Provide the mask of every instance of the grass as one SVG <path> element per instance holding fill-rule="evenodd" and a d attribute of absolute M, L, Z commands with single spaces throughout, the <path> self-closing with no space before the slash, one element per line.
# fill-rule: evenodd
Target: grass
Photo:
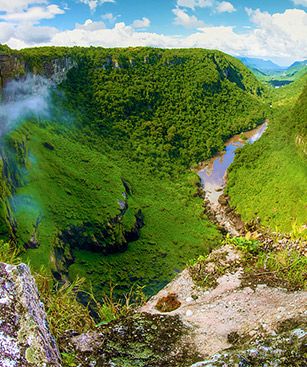
<path fill-rule="evenodd" d="M 19 264 L 21 262 L 20 253 L 13 244 L 0 240 L 0 262 L 15 265 Z"/>
<path fill-rule="evenodd" d="M 41 299 L 45 306 L 47 317 L 51 332 L 60 344 L 60 339 L 68 330 L 72 330 L 80 334 L 95 328 L 95 322 L 88 307 L 81 304 L 78 300 L 78 294 L 84 290 L 84 279 L 79 278 L 71 283 L 67 282 L 63 285 L 55 284 L 52 278 L 41 270 L 40 273 L 35 273 L 34 275 L 39 291 Z"/>
<path fill-rule="evenodd" d="M 256 271 L 263 270 L 267 273 L 274 274 L 278 278 L 284 280 L 288 284 L 288 288 L 297 289 L 307 289 L 307 258 L 303 256 L 297 252 L 292 250 L 285 250 L 281 251 L 278 251 L 266 253 L 262 251 L 258 256 L 256 264 Z"/>
<path fill-rule="evenodd" d="M 224 243 L 232 245 L 236 247 L 241 251 L 243 256 L 242 259 L 241 264 L 244 268 L 243 284 L 258 284 L 265 283 L 271 286 L 280 286 L 292 290 L 307 289 L 307 257 L 292 249 L 275 250 L 266 249 L 261 242 L 243 237 L 233 237 L 227 236 Z"/>
<path fill-rule="evenodd" d="M 223 241 L 223 245 L 229 245 L 236 248 L 241 254 L 239 260 L 231 261 L 226 261 L 226 252 L 221 251 L 212 253 L 208 256 L 202 256 L 194 261 L 189 263 L 189 272 L 195 284 L 205 289 L 213 288 L 217 286 L 217 279 L 227 273 L 233 273 L 242 268 L 244 273 L 240 276 L 242 287 L 255 287 L 259 284 L 266 284 L 272 287 L 281 287 L 290 290 L 296 290 L 307 289 L 307 258 L 297 251 L 291 248 L 279 250 L 277 249 L 272 249 L 258 240 L 251 239 L 249 234 L 245 237 L 232 237 L 228 234 Z"/>

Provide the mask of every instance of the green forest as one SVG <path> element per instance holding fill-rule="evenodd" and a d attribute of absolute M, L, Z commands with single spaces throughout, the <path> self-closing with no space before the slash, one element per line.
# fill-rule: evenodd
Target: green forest
<path fill-rule="evenodd" d="M 96 291 L 107 290 L 111 281 L 116 284 L 118 293 L 125 292 L 135 283 L 145 286 L 145 290 L 149 295 L 161 288 L 192 259 L 219 245 L 222 237 L 215 225 L 210 222 L 204 213 L 203 201 L 199 194 L 199 179 L 192 169 L 223 148 L 225 140 L 234 134 L 254 127 L 268 117 L 270 101 L 267 90 L 255 76 L 236 59 L 220 52 L 195 49 L 183 50 L 165 50 L 146 48 L 112 49 L 91 48 L 37 48 L 23 50 L 15 53 L 33 73 L 49 74 L 48 67 L 62 60 L 71 60 L 76 64 L 67 74 L 66 79 L 55 89 L 50 97 L 51 115 L 49 119 L 28 119 L 5 136 L 4 168 L 8 165 L 12 167 L 9 173 L 3 169 L 1 230 L 3 239 L 10 237 L 23 252 L 22 258 L 38 271 L 42 265 L 58 279 L 68 276 L 72 280 L 83 275 Z"/>
<path fill-rule="evenodd" d="M 244 221 L 249 221 L 258 217 L 263 225 L 279 232 L 286 233 L 298 230 L 302 231 L 306 222 L 307 204 L 307 163 L 306 159 L 307 137 L 307 116 L 306 112 L 307 92 L 306 74 L 297 79 L 294 83 L 275 91 L 272 114 L 267 132 L 261 140 L 252 145 L 247 146 L 238 153 L 234 163 L 230 168 L 228 176 L 228 185 L 227 190 L 231 200 L 231 204 L 242 216 Z"/>

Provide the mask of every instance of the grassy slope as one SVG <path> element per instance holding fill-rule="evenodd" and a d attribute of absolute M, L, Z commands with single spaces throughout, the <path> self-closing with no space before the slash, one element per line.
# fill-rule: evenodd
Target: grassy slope
<path fill-rule="evenodd" d="M 115 216 L 119 210 L 118 202 L 124 190 L 121 177 L 128 181 L 133 191 L 129 201 L 130 210 L 141 208 L 145 216 L 145 224 L 139 240 L 130 244 L 127 252 L 107 256 L 82 250 L 75 250 L 76 262 L 69 268 L 71 279 L 81 275 L 88 279 L 96 289 L 107 289 L 110 281 L 127 291 L 134 281 L 138 281 L 142 284 L 150 285 L 147 290 L 150 293 L 162 286 L 178 271 L 184 267 L 188 260 L 208 251 L 220 242 L 220 236 L 216 229 L 203 215 L 202 200 L 195 196 L 197 178 L 192 174 L 186 174 L 177 179 L 160 178 L 153 175 L 141 165 L 139 167 L 132 165 L 117 152 L 101 154 L 97 149 L 78 142 L 82 137 L 71 133 L 62 135 L 57 133 L 52 125 L 42 127 L 29 123 L 12 134 L 11 138 L 16 142 L 21 138 L 28 137 L 29 158 L 27 162 L 27 171 L 26 184 L 19 188 L 14 198 L 14 204 L 17 222 L 17 236 L 21 242 L 26 241 L 31 236 L 36 219 L 40 216 L 39 234 L 40 248 L 28 250 L 24 256 L 37 271 L 42 265 L 48 268 L 54 261 L 52 248 L 59 230 L 73 224 L 80 224 L 86 221 L 98 223 L 103 227 L 106 220 Z M 44 147 L 43 142 L 47 142 L 55 148 L 51 151 Z"/>
<path fill-rule="evenodd" d="M 231 205 L 235 207 L 245 220 L 250 220 L 257 216 L 261 218 L 261 223 L 273 229 L 277 227 L 279 231 L 290 232 L 294 223 L 300 226 L 306 224 L 307 214 L 307 172 L 306 157 L 301 146 L 297 145 L 296 140 L 298 135 L 306 138 L 307 132 L 307 117 L 306 113 L 307 97 L 307 86 L 298 100 L 298 93 L 301 89 L 303 80 L 294 85 L 290 85 L 277 92 L 275 99 L 278 99 L 278 95 L 282 95 L 283 101 L 278 106 L 270 123 L 268 131 L 261 140 L 251 146 L 247 146 L 240 152 L 230 170 L 227 190 L 231 198 Z M 289 100 L 285 99 L 288 94 Z"/>
<path fill-rule="evenodd" d="M 97 221 L 104 224 L 105 218 L 116 216 L 119 212 L 118 200 L 122 199 L 124 188 L 121 178 L 119 168 L 105 156 L 80 143 L 68 135 L 58 134 L 52 124 L 45 126 L 39 126 L 34 123 L 28 123 L 21 128 L 11 134 L 10 139 L 14 143 L 25 140 L 29 151 L 26 161 L 25 184 L 17 190 L 13 200 L 18 226 L 17 231 L 17 237 L 20 243 L 26 242 L 31 236 L 38 217 L 42 220 L 39 225 L 38 239 L 43 245 L 37 249 L 28 251 L 27 255 L 33 266 L 37 269 L 40 265 L 49 266 L 51 251 L 58 230 L 74 224 L 78 225 L 85 221 L 93 222 Z M 55 149 L 51 150 L 42 145 L 47 142 Z"/>
<path fill-rule="evenodd" d="M 149 294 L 163 285 L 192 258 L 206 252 L 220 241 L 220 235 L 214 226 L 203 216 L 202 199 L 196 196 L 196 175 L 186 173 L 189 165 L 206 158 L 223 145 L 223 141 L 230 135 L 254 125 L 263 115 L 263 100 L 257 95 L 263 90 L 253 75 L 236 60 L 219 52 L 192 50 L 180 50 L 168 51 L 146 49 L 126 50 L 110 50 L 96 49 L 68 51 L 64 49 L 26 50 L 27 58 L 31 58 L 38 70 L 46 52 L 48 57 L 56 57 L 56 53 L 76 52 L 81 67 L 70 72 L 67 80 L 63 85 L 67 98 L 63 100 L 65 109 L 73 112 L 80 130 L 71 126 L 69 130 L 55 122 L 44 125 L 27 123 L 10 135 L 11 144 L 26 146 L 24 178 L 26 183 L 18 189 L 16 195 L 17 238 L 21 245 L 31 237 L 37 218 L 41 214 L 38 236 L 41 247 L 27 251 L 26 256 L 37 269 L 42 264 L 49 268 L 54 262 L 53 247 L 58 241 L 58 233 L 72 224 L 78 225 L 90 221 L 102 229 L 119 211 L 118 201 L 123 191 L 122 177 L 130 183 L 133 192 L 128 201 L 131 210 L 143 209 L 145 223 L 139 240 L 130 244 L 127 252 L 108 256 L 81 250 L 73 250 L 76 261 L 69 269 L 71 279 L 83 274 L 97 288 L 106 290 L 110 279 L 126 290 L 135 281 L 148 285 Z M 110 55 L 125 66 L 117 68 L 108 61 L 106 67 L 102 67 Z M 131 215 L 129 211 L 123 222 L 129 222 Z M 46 148 L 43 143 L 53 145 L 53 150 Z M 130 57 L 134 62 L 127 66 Z"/>
<path fill-rule="evenodd" d="M 184 268 L 188 260 L 209 252 L 214 247 L 219 244 L 221 238 L 214 226 L 207 219 L 203 214 L 202 199 L 193 196 L 197 190 L 191 184 L 191 179 L 196 180 L 194 176 L 183 176 L 178 180 L 160 179 L 146 172 L 142 172 L 133 167 L 125 166 L 125 174 L 134 189 L 134 196 L 143 211 L 145 218 L 145 225 L 141 232 L 141 236 L 139 240 L 130 244 L 128 250 L 124 253 L 105 256 L 96 254 L 86 251 L 75 251 L 76 261 L 69 269 L 72 278 L 79 274 L 92 281 L 94 288 L 99 287 L 101 283 L 107 288 L 111 279 L 113 284 L 118 284 L 120 288 L 126 290 L 136 281 L 141 280 L 141 284 L 146 285 L 146 292 L 151 294 L 166 284 L 176 273 Z"/>

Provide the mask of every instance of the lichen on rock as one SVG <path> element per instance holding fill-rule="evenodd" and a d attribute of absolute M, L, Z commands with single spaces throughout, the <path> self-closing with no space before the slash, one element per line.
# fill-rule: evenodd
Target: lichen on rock
<path fill-rule="evenodd" d="M 43 304 L 41 303 L 36 285 L 28 267 L 23 264 L 16 266 L 0 263 L 0 302 L 1 306 L 0 321 L 0 367 L 61 367 L 61 360 L 56 343 L 49 329 Z"/>
<path fill-rule="evenodd" d="M 67 339 L 60 344 L 66 345 L 66 350 L 70 350 L 71 355 L 75 356 L 75 364 L 81 367 L 95 366 L 132 367 L 186 367 L 196 360 L 200 360 L 195 348 L 191 343 L 189 337 L 189 328 L 180 321 L 178 317 L 174 316 L 160 315 L 152 315 L 144 313 L 135 313 L 130 315 L 126 316 L 98 329 L 98 331 L 71 337 L 67 337 Z"/>

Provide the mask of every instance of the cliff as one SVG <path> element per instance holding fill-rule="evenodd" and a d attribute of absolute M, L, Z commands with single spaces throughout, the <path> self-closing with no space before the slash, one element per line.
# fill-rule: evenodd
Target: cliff
<path fill-rule="evenodd" d="M 6 367 L 10 366 L 19 367 L 42 367 L 46 366 L 61 367 L 60 355 L 55 340 L 50 332 L 44 307 L 40 300 L 36 285 L 28 267 L 23 264 L 16 266 L 0 263 L 0 302 L 1 306 L 0 319 L 0 367 Z"/>

